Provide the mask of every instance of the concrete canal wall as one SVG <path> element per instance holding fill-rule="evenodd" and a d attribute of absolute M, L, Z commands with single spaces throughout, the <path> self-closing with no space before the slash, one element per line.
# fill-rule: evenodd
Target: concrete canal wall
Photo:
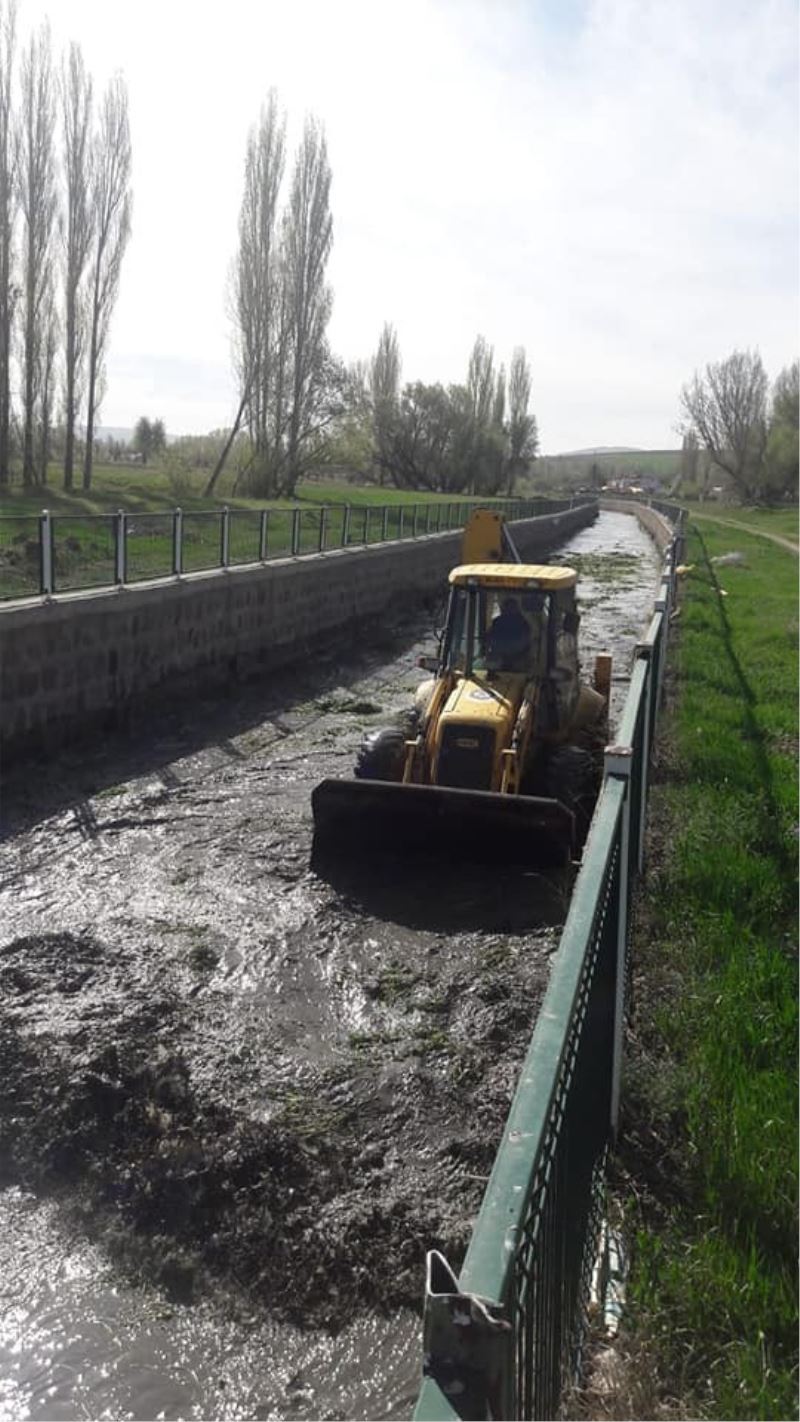
<path fill-rule="evenodd" d="M 604 511 L 630 514 L 636 517 L 641 525 L 650 534 L 662 554 L 672 540 L 675 530 L 666 517 L 650 506 L 627 499 L 616 499 L 603 496 L 599 501 L 599 508 Z"/>
<path fill-rule="evenodd" d="M 442 589 L 449 569 L 460 560 L 460 532 L 272 561 L 267 564 L 185 576 L 174 581 L 73 594 L 9 605 L 0 610 L 0 749 L 5 756 L 49 750 L 81 733 L 124 723 L 131 710 L 146 701 L 285 667 L 323 647 L 352 640 L 360 630 Z M 535 560 L 596 517 L 596 504 L 515 523 L 512 534 L 523 557 Z"/>

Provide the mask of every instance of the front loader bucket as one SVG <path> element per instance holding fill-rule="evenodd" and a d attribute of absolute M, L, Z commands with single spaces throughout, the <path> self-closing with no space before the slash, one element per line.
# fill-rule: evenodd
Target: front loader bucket
<path fill-rule="evenodd" d="M 575 846 L 575 817 L 565 806 L 553 799 L 444 787 L 360 779 L 349 781 L 325 779 L 312 792 L 315 857 L 347 855 L 352 847 L 441 856 L 458 860 L 531 866 L 560 865 L 568 862 Z"/>

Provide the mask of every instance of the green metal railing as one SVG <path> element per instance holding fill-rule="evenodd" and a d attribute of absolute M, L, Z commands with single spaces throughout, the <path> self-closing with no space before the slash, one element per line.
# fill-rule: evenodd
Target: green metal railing
<path fill-rule="evenodd" d="M 628 929 L 632 886 L 643 865 L 644 829 L 651 758 L 661 692 L 669 625 L 683 540 L 683 514 L 679 514 L 650 625 L 636 651 L 629 692 L 614 744 L 606 750 L 604 780 L 549 983 L 462 1269 L 457 1281 L 440 1255 L 429 1255 L 425 1315 L 423 1380 L 415 1418 L 555 1418 L 565 1387 L 579 1375 L 591 1281 L 600 1248 L 606 1154 L 618 1126 L 628 963 Z"/>
<path fill-rule="evenodd" d="M 63 515 L 44 510 L 39 517 L 0 514 L 0 599 L 53 595 L 65 591 L 182 577 L 190 573 L 263 563 L 276 558 L 296 557 L 390 541 L 413 539 L 463 528 L 472 510 L 487 504 L 487 500 L 433 501 L 412 504 L 302 506 L 256 510 L 227 509 L 195 512 L 178 509 L 166 512 Z M 561 512 L 595 500 L 577 498 L 557 500 L 543 498 L 492 500 L 488 505 L 512 521 Z"/>

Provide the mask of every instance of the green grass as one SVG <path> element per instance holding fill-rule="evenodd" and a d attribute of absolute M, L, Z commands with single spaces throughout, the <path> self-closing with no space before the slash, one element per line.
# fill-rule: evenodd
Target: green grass
<path fill-rule="evenodd" d="M 602 479 L 623 478 L 635 481 L 636 476 L 651 476 L 661 479 L 666 485 L 678 474 L 681 462 L 681 450 L 635 450 L 592 454 L 588 453 L 541 456 L 538 462 L 555 481 L 578 478 L 585 482 L 589 480 L 594 464 L 598 467 Z"/>
<path fill-rule="evenodd" d="M 121 508 L 128 513 L 126 580 L 132 582 L 171 575 L 173 568 L 172 511 L 178 503 L 183 511 L 183 572 L 191 572 L 220 566 L 220 511 L 225 503 L 230 511 L 229 562 L 233 565 L 257 562 L 260 554 L 260 509 L 268 508 L 267 557 L 285 556 L 292 552 L 294 520 L 298 519 L 298 551 L 308 554 L 320 548 L 320 507 L 325 506 L 324 548 L 356 546 L 464 525 L 468 502 L 436 494 L 329 483 L 299 485 L 296 500 L 206 499 L 199 493 L 206 476 L 192 476 L 194 493 L 184 487 L 178 495 L 164 471 L 97 466 L 92 492 L 65 494 L 52 483 L 31 493 L 17 487 L 0 498 L 0 598 L 35 595 L 39 589 L 38 516 L 46 506 L 53 514 L 56 591 L 105 585 L 115 582 L 115 516 Z"/>
<path fill-rule="evenodd" d="M 38 515 L 45 506 L 56 514 L 110 514 L 122 508 L 131 512 L 165 512 L 179 506 L 186 510 L 201 511 L 220 510 L 225 504 L 232 509 L 253 510 L 264 507 L 291 508 L 298 502 L 305 505 L 339 504 L 383 506 L 450 502 L 450 496 L 422 491 L 406 491 L 374 485 L 362 486 L 332 482 L 312 482 L 298 485 L 297 500 L 233 497 L 230 478 L 224 478 L 211 498 L 207 499 L 202 495 L 208 473 L 198 471 L 190 474 L 178 487 L 158 465 L 146 468 L 97 464 L 94 471 L 92 488 L 87 494 L 78 488 L 67 494 L 60 486 L 59 472 L 52 466 L 48 485 L 27 492 L 17 483 L 7 492 L 0 492 L 0 514 Z"/>
<path fill-rule="evenodd" d="M 795 556 L 746 533 L 736 539 L 748 565 L 715 569 L 710 558 L 731 548 L 730 530 L 704 521 L 690 536 L 686 559 L 696 567 L 685 583 L 677 643 L 671 655 L 679 694 L 670 722 L 672 769 L 653 797 L 650 814 L 666 845 L 651 871 L 645 898 L 646 928 L 637 949 L 641 973 L 636 1039 L 627 1103 L 632 1175 L 646 1178 L 632 1281 L 635 1329 L 654 1344 L 663 1390 L 681 1397 L 689 1415 L 728 1418 L 796 1417 L 797 1309 L 797 716 L 797 566 Z"/>
<path fill-rule="evenodd" d="M 682 500 L 694 515 L 704 523 L 709 519 L 739 523 L 798 542 L 798 508 L 770 509 L 742 506 L 718 506 L 706 504 L 689 504 Z M 732 532 L 728 532 L 728 539 L 732 537 Z"/>

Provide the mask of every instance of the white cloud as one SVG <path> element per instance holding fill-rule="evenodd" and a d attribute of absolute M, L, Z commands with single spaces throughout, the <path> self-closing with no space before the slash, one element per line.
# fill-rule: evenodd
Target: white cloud
<path fill-rule="evenodd" d="M 114 323 L 105 424 L 128 424 L 147 407 L 175 429 L 219 426 L 235 406 L 225 296 L 227 269 L 234 253 L 245 136 L 270 85 L 276 84 L 297 129 L 307 108 L 317 112 L 327 125 L 334 179 L 333 342 L 347 359 L 370 355 L 384 318 L 398 326 L 407 378 L 459 380 L 475 333 L 483 332 L 504 360 L 518 342 L 526 346 L 534 370 L 536 411 L 546 449 L 615 443 L 672 444 L 679 388 L 697 366 L 738 346 L 759 346 L 772 373 L 795 355 L 797 339 L 796 12 L 791 0 L 744 4 L 710 0 L 596 0 L 590 3 L 405 0 L 403 6 L 364 0 L 230 1 L 212 11 L 172 0 L 125 6 L 61 0 L 53 14 L 55 38 L 79 38 L 98 81 L 122 67 L 130 87 L 135 165 L 134 229 Z M 20 16 L 24 26 L 44 8 L 29 2 Z M 197 360 L 195 394 L 185 375 Z M 153 378 L 141 383 L 151 355 Z"/>

